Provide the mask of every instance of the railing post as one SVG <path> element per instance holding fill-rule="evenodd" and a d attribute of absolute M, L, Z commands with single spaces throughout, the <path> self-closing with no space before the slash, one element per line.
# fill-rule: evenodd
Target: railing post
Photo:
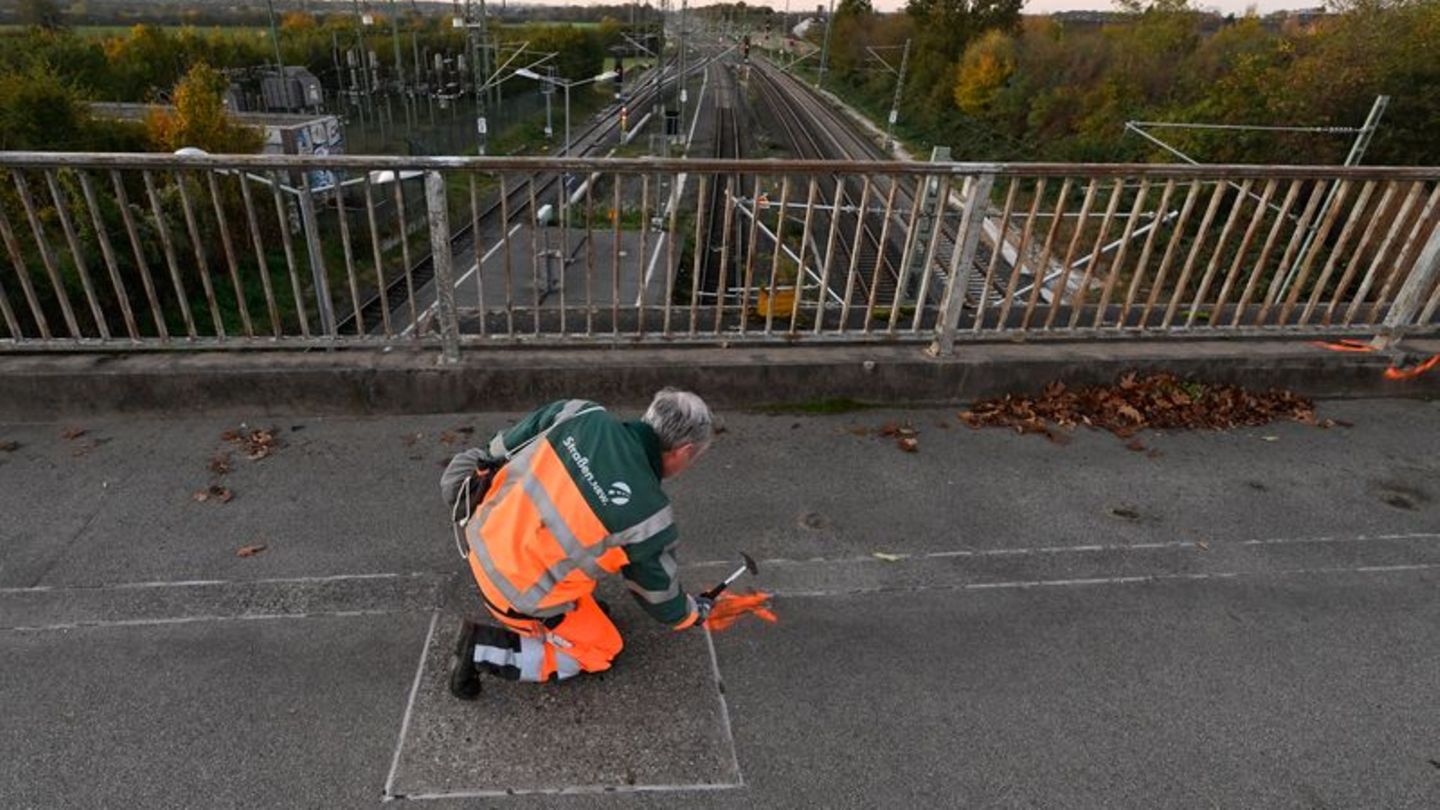
<path fill-rule="evenodd" d="M 426 203 L 432 250 L 432 259 L 435 272 L 436 308 L 442 345 L 442 363 L 455 363 L 459 362 L 459 335 L 458 318 L 454 295 L 454 277 L 450 229 L 444 176 L 438 171 L 428 170 L 425 175 Z"/>
<path fill-rule="evenodd" d="M 321 244 L 319 224 L 315 208 L 309 169 L 300 171 L 302 178 L 302 189 L 298 196 L 302 222 L 310 264 L 315 295 L 323 334 L 331 338 L 337 337 L 337 328 L 328 283 L 328 275 Z M 296 302 L 302 306 L 304 302 Z"/>
<path fill-rule="evenodd" d="M 930 348 L 931 355 L 946 356 L 953 354 L 955 335 L 963 308 L 975 257 L 980 240 L 995 176 L 988 173 L 971 177 L 964 193 L 962 218 L 948 269 L 948 284 L 941 304 L 940 317 L 936 329 L 936 337 Z"/>
<path fill-rule="evenodd" d="M 1416 321 L 1426 302 L 1425 296 L 1440 279 L 1440 223 L 1433 227 L 1429 238 L 1397 295 L 1372 345 L 1378 348 L 1387 348 L 1399 342 L 1408 328 L 1419 325 Z"/>

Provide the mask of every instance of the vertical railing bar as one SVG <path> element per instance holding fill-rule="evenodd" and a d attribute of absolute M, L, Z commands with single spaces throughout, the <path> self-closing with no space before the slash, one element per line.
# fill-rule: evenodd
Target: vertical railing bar
<path fill-rule="evenodd" d="M 1248 177 L 1241 185 L 1239 193 L 1230 210 L 1202 277 L 1195 296 L 1191 303 L 1185 322 L 1185 328 L 1192 328 L 1198 319 L 1200 309 L 1209 291 L 1222 260 L 1225 248 L 1242 211 L 1251 198 L 1254 180 Z M 1214 325 L 1214 320 L 1208 319 L 1209 325 Z"/>
<path fill-rule="evenodd" d="M 394 191 L 393 195 L 396 207 L 396 219 L 399 233 L 406 284 L 406 295 L 410 319 L 410 331 L 418 342 L 420 337 L 419 316 L 413 273 L 414 268 L 408 238 L 408 221 L 401 173 L 397 172 L 394 179 Z"/>
<path fill-rule="evenodd" d="M 6 248 L 32 315 L 35 320 L 41 339 L 50 340 L 52 336 L 47 319 L 40 304 L 25 264 L 18 240 L 3 206 L 0 204 L 0 238 L 4 241 Z"/>
<path fill-rule="evenodd" d="M 1323 251 L 1333 227 L 1345 203 L 1352 186 L 1351 180 L 1347 179 L 1341 182 L 1339 190 L 1333 199 L 1333 205 L 1322 221 L 1319 230 L 1315 232 L 1310 248 L 1306 252 L 1298 274 L 1294 279 L 1293 285 L 1289 289 L 1279 315 L 1279 326 L 1285 326 L 1307 282 L 1316 258 Z"/>
<path fill-rule="evenodd" d="M 886 334 L 894 334 L 897 328 L 904 292 L 909 282 L 910 268 L 916 244 L 919 238 L 918 229 L 919 218 L 923 209 L 929 182 L 933 179 L 938 182 L 938 177 L 928 174 L 916 176 L 915 187 L 905 242 L 902 251 L 900 265 L 896 273 L 896 286 L 886 327 Z M 931 241 L 935 241 L 936 233 L 932 227 Z M 883 253 L 883 242 L 881 246 Z"/>
<path fill-rule="evenodd" d="M 1051 223 L 1039 259 L 1035 264 L 1035 277 L 1030 287 L 1030 292 L 1020 326 L 1021 331 L 1028 330 L 1035 313 L 1041 293 L 1044 287 L 1043 279 L 1048 273 L 1054 242 L 1061 224 L 1068 197 L 1073 184 L 1073 179 L 1067 176 L 1063 181 L 1058 196 Z M 1052 307 L 1054 300 L 1052 295 Z"/>
<path fill-rule="evenodd" d="M 1214 219 L 1229 187 L 1227 182 L 1215 182 L 1210 202 L 1207 206 L 1195 239 L 1188 252 L 1175 288 L 1170 295 L 1161 326 L 1161 330 L 1167 330 L 1172 326 L 1173 319 L 1184 296 L 1198 257 L 1202 251 L 1206 242 Z"/>
<path fill-rule="evenodd" d="M 1368 181 L 1362 185 L 1360 196 L 1347 214 L 1339 236 L 1316 281 L 1299 319 L 1299 325 L 1307 325 L 1322 296 L 1329 281 L 1358 224 L 1363 216 L 1377 184 L 1375 181 Z M 1366 228 L 1366 234 L 1371 231 L 1379 212 L 1375 212 L 1369 217 L 1371 226 Z M 1360 249 L 1364 246 L 1356 246 L 1357 258 Z"/>
<path fill-rule="evenodd" d="M 249 177 L 241 172 L 237 178 L 246 215 L 246 220 L 251 238 L 271 326 L 272 336 L 279 338 L 282 333 L 281 325 L 264 247 L 264 243 L 260 233 L 258 220 L 249 187 Z"/>
<path fill-rule="evenodd" d="M 366 210 L 366 222 L 370 233 L 373 260 L 376 271 L 377 292 L 381 305 L 381 323 L 384 335 L 387 339 L 394 337 L 388 295 L 388 283 L 385 275 L 383 253 L 375 207 L 373 189 L 369 171 L 362 174 L 363 179 L 362 183 Z M 395 182 L 399 182 L 399 172 L 395 177 Z"/>
<path fill-rule="evenodd" d="M 1311 220 L 1328 188 L 1332 184 L 1328 181 L 1318 181 L 1315 186 L 1283 254 L 1276 272 L 1272 278 L 1254 326 L 1262 326 L 1268 318 L 1270 311 L 1276 302 L 1283 281 L 1290 273 L 1290 265 L 1300 245 L 1304 240 Z"/>
<path fill-rule="evenodd" d="M 539 245 L 540 233 L 537 198 L 535 191 L 535 178 L 532 174 L 527 180 L 528 212 L 530 227 L 530 245 L 533 301 L 532 322 L 532 336 L 537 337 L 542 334 L 541 309 L 543 303 L 540 274 L 540 249 Z M 547 253 L 545 257 L 547 268 L 550 257 Z M 546 280 L 548 286 L 548 272 Z"/>
<path fill-rule="evenodd" d="M 298 271 L 293 242 L 290 230 L 289 209 L 282 196 L 282 185 L 274 172 L 267 172 L 266 176 L 271 186 L 278 226 L 282 240 L 293 298 L 302 335 L 307 338 L 311 336 L 307 308 Z"/>
<path fill-rule="evenodd" d="M 811 174 L 808 185 L 806 209 L 801 232 L 800 247 L 798 253 L 794 292 L 787 334 L 794 335 L 797 331 L 799 312 L 803 302 L 807 245 L 812 244 L 811 236 L 816 199 L 818 194 L 818 178 Z"/>
<path fill-rule="evenodd" d="M 1133 236 L 1135 230 L 1151 187 L 1151 180 L 1143 177 L 1126 221 L 1115 257 L 1111 263 L 1097 308 L 1096 316 L 1092 323 L 1092 328 L 1099 329 L 1104 326 L 1105 316 L 1111 301 L 1115 285 L 1120 274 L 1123 270 Z M 1120 320 L 1124 320 L 1123 310 Z M 1158 227 L 1158 220 L 1154 225 Z"/>
<path fill-rule="evenodd" d="M 841 202 L 845 194 L 845 178 L 837 178 L 835 192 L 832 200 L 831 213 L 826 245 L 824 262 L 822 268 L 816 307 L 816 318 L 813 333 L 818 335 L 823 332 L 827 299 L 830 292 L 829 283 L 838 234 Z M 868 174 L 864 181 L 864 187 L 868 188 L 870 180 Z"/>
<path fill-rule="evenodd" d="M 648 291 L 648 246 L 650 187 L 650 174 L 642 174 L 642 186 L 640 220 L 641 227 L 640 234 L 639 264 L 637 270 L 639 284 L 636 304 L 637 320 L 637 336 L 643 338 L 647 331 L 645 303 L 645 297 Z"/>
<path fill-rule="evenodd" d="M 1240 300 L 1237 302 L 1235 312 L 1230 325 L 1233 328 L 1238 327 L 1252 300 L 1265 266 L 1290 216 L 1290 212 L 1299 196 L 1303 181 L 1297 179 L 1291 181 L 1279 212 L 1270 229 L 1259 256 L 1251 270 Z M 1261 322 L 1257 320 L 1256 326 Z"/>
<path fill-rule="evenodd" d="M 338 338 L 338 325 L 335 315 L 333 299 L 330 292 L 329 277 L 323 246 L 324 242 L 315 205 L 310 171 L 300 171 L 301 185 L 299 198 L 301 218 L 304 227 L 307 249 L 321 329 L 324 336 L 332 340 Z M 418 324 L 415 330 L 418 338 Z"/>
<path fill-rule="evenodd" d="M 678 265 L 676 254 L 678 212 L 680 201 L 677 178 L 672 176 L 667 234 L 666 255 L 666 292 L 663 305 L 662 320 L 662 335 L 668 338 L 671 334 L 671 322 Z M 659 201 L 657 198 L 657 213 L 661 210 Z"/>
<path fill-rule="evenodd" d="M 784 228 L 787 218 L 787 208 L 789 200 L 790 182 L 790 175 L 783 177 L 780 203 L 778 207 L 774 241 L 775 245 L 772 256 L 769 281 L 764 333 L 767 337 L 772 333 L 774 314 L 776 303 L 777 280 L 778 272 L 783 246 Z"/>
<path fill-rule="evenodd" d="M 1393 277 L 1405 276 L 1371 345 L 1377 348 L 1389 348 L 1402 338 L 1407 331 L 1428 325 L 1428 320 L 1434 311 L 1433 303 L 1440 295 L 1435 289 L 1440 286 L 1440 222 L 1431 222 L 1419 253 L 1415 255 L 1412 265 L 1398 267 Z"/>
<path fill-rule="evenodd" d="M 240 279 L 237 258 L 219 190 L 215 170 L 206 170 L 205 175 L 216 218 L 216 225 L 220 233 L 223 250 L 236 298 L 236 302 L 246 337 L 253 338 L 254 333 L 243 288 Z"/>
<path fill-rule="evenodd" d="M 1152 222 L 1127 290 L 1125 301 L 1118 316 L 1115 327 L 1118 331 L 1126 328 L 1130 314 L 1135 304 L 1139 288 L 1146 275 L 1158 234 L 1164 226 L 1169 213 L 1170 201 L 1177 186 L 1176 180 L 1172 178 L 1166 180 L 1157 209 L 1157 216 Z M 1137 326 L 1143 328 L 1144 322 L 1143 318 Z"/>
<path fill-rule="evenodd" d="M 1098 266 L 1103 263 L 1103 250 L 1122 196 L 1125 184 L 1124 177 L 1116 180 L 1097 236 L 1087 260 L 1084 274 L 1076 291 L 1071 297 L 1071 315 L 1067 325 L 1067 329 L 1075 329 L 1078 324 L 1082 307 L 1088 299 L 1088 292 Z"/>
<path fill-rule="evenodd" d="M 83 196 L 90 216 L 115 295 L 119 304 L 128 335 L 132 341 L 138 342 L 140 338 L 139 332 L 128 296 L 128 292 L 120 273 L 116 255 L 106 230 L 105 225 L 88 171 L 81 169 L 76 171 L 81 183 Z"/>
<path fill-rule="evenodd" d="M 68 210 L 67 197 L 60 187 L 55 172 L 47 169 L 44 174 L 67 244 L 73 258 L 79 278 L 100 337 L 109 340 L 110 332 L 80 244 Z"/>
<path fill-rule="evenodd" d="M 1427 225 L 1433 229 L 1440 227 L 1440 223 L 1431 223 L 1432 216 L 1440 199 L 1440 182 L 1436 187 L 1416 222 L 1398 259 L 1392 266 L 1380 291 L 1372 304 L 1369 321 L 1373 324 L 1377 319 L 1396 282 L 1415 270 L 1411 263 L 1419 260 L 1414 251 L 1421 250 L 1428 241 L 1423 234 Z"/>
<path fill-rule="evenodd" d="M 14 311 L 11 306 L 8 295 L 2 282 L 0 284 L 0 314 L 3 318 L 12 340 L 18 343 L 25 339 Z"/>
<path fill-rule="evenodd" d="M 749 234 L 739 314 L 739 331 L 742 336 L 747 334 L 750 292 L 754 279 L 754 266 L 757 255 L 757 240 L 760 212 L 758 204 L 761 186 L 761 178 L 758 174 L 755 178 L 751 201 Z"/>
<path fill-rule="evenodd" d="M 476 290 L 478 333 L 482 338 L 487 335 L 487 317 L 484 290 L 484 276 L 482 242 L 482 234 L 480 224 L 480 205 L 477 180 L 474 172 L 466 172 L 471 212 L 471 251 L 474 258 L 473 268 Z"/>
<path fill-rule="evenodd" d="M 910 329 L 911 333 L 918 333 L 923 315 L 936 262 L 936 256 L 944 229 L 944 222 L 948 207 L 952 183 L 952 176 L 947 174 L 942 177 L 933 220 L 934 224 L 924 260 L 920 283 L 916 298 L 915 312 Z M 975 180 L 967 176 L 964 191 L 968 191 L 968 184 Z M 958 248 L 958 238 L 952 246 L 952 255 Z M 983 203 L 988 207 L 988 199 Z"/>
<path fill-rule="evenodd" d="M 617 173 L 614 177 L 612 188 L 612 208 L 611 285 L 612 335 L 618 337 L 620 333 L 620 310 L 621 306 L 620 293 L 620 258 L 622 233 L 621 228 L 622 211 L 621 204 L 624 175 Z M 643 255 L 640 260 L 643 266 Z"/>
<path fill-rule="evenodd" d="M 866 335 L 871 333 L 875 310 L 878 302 L 879 282 L 886 265 L 886 251 L 891 223 L 894 212 L 894 203 L 902 182 L 901 177 L 892 175 L 881 226 L 881 231 L 877 244 L 877 252 L 871 272 L 866 305 L 862 320 L 862 333 Z M 862 219 L 853 244 L 854 255 L 859 255 L 862 238 L 866 232 Z"/>
<path fill-rule="evenodd" d="M 1384 214 L 1390 210 L 1400 183 L 1395 181 L 1385 183 L 1385 191 L 1371 216 L 1367 218 L 1367 225 L 1340 280 L 1336 283 L 1336 287 L 1323 314 L 1322 323 L 1327 326 L 1332 324 L 1334 314 L 1342 298 L 1358 271 L 1366 250 L 1375 234 L 1379 229 Z"/>
<path fill-rule="evenodd" d="M 1440 305 L 1440 283 L 1437 283 L 1431 294 L 1429 299 L 1419 317 L 1414 323 L 1418 326 L 1423 326 L 1430 323 Z"/>
<path fill-rule="evenodd" d="M 227 337 L 210 276 L 209 264 L 205 254 L 205 246 L 201 239 L 189 193 L 186 186 L 186 174 L 182 171 L 177 170 L 173 172 L 181 201 L 187 232 L 196 261 L 215 330 L 216 337 L 222 340 Z"/>
<path fill-rule="evenodd" d="M 460 360 L 458 318 L 455 297 L 455 278 L 453 266 L 453 242 L 449 216 L 447 187 L 444 175 L 438 170 L 427 170 L 424 176 L 427 222 L 429 227 L 431 248 L 435 271 L 434 283 L 436 294 L 435 307 L 439 324 L 442 362 L 454 364 Z"/>
<path fill-rule="evenodd" d="M 981 237 L 995 178 L 995 174 L 983 174 L 973 177 L 965 184 L 962 219 L 958 225 L 947 275 L 948 281 L 937 316 L 936 338 L 931 347 L 931 353 L 943 356 L 953 354 L 955 337 L 974 267 L 974 259 Z"/>
<path fill-rule="evenodd" d="M 166 222 L 152 174 L 149 170 L 143 170 L 142 175 L 166 259 L 172 282 L 189 338 L 193 339 L 198 337 L 198 333 L 180 271 L 178 256 L 170 230 Z"/>
<path fill-rule="evenodd" d="M 1047 178 L 1042 177 L 1037 180 L 1033 196 L 1017 248 L 1016 255 L 1004 293 L 996 328 L 1005 331 L 1016 294 L 1015 291 L 1027 260 L 1027 252 L 1032 234 L 1033 226 L 1047 183 Z M 1015 180 L 1018 184 L 1022 178 L 1016 176 Z"/>
<path fill-rule="evenodd" d="M 356 337 L 363 337 L 366 330 L 360 301 L 358 285 L 358 275 L 354 260 L 347 208 L 345 204 L 345 187 L 342 181 L 343 173 L 337 172 L 333 193 L 336 201 L 336 209 L 346 270 L 347 281 L 351 296 L 355 323 Z"/>
<path fill-rule="evenodd" d="M 873 181 L 872 175 L 865 174 L 861 197 L 855 220 L 856 225 L 854 235 L 849 253 L 850 257 L 847 268 L 845 290 L 842 300 L 837 335 L 846 333 L 855 290 L 858 284 L 860 251 L 859 246 L 862 237 L 866 230 L 866 219 Z"/>
<path fill-rule="evenodd" d="M 1229 301 L 1229 297 L 1240 274 L 1241 268 L 1257 233 L 1271 207 L 1271 201 L 1278 186 L 1278 180 L 1271 178 L 1265 186 L 1222 284 L 1210 321 L 1211 326 L 1221 326 L 1223 319 L 1223 310 Z"/>
<path fill-rule="evenodd" d="M 44 265 L 62 311 L 63 318 L 72 338 L 79 340 L 82 336 L 74 311 L 58 271 L 57 259 L 44 233 L 44 226 L 40 219 L 27 181 L 19 170 L 12 169 L 12 177 L 20 197 Z"/>
<path fill-rule="evenodd" d="M 990 260 L 987 264 L 974 319 L 971 329 L 975 332 L 982 331 L 985 318 L 991 301 L 995 274 L 1002 256 L 1020 180 L 1018 176 L 1011 176 L 1008 183 L 1000 221 L 992 248 Z"/>
<path fill-rule="evenodd" d="M 556 218 L 560 231 L 558 243 L 560 247 L 555 250 L 557 260 L 559 285 L 558 293 L 559 315 L 558 331 L 561 336 L 567 334 L 568 314 L 568 302 L 567 298 L 568 282 L 568 268 L 570 260 L 569 238 L 571 226 L 569 212 L 569 193 L 564 181 L 568 174 L 560 177 L 558 189 L 560 198 L 557 203 Z M 550 278 L 547 265 L 547 290 L 550 286 Z"/>
<path fill-rule="evenodd" d="M 1387 230 L 1386 236 L 1367 270 L 1362 282 L 1345 313 L 1344 322 L 1346 326 L 1350 325 L 1371 288 L 1383 262 L 1396 238 L 1404 228 L 1404 224 L 1409 221 L 1410 212 L 1419 201 L 1424 192 L 1424 181 L 1415 181 L 1401 208 Z M 1436 195 L 1440 197 L 1440 185 L 1437 185 Z M 1404 243 L 1401 247 L 1403 252 Z"/>
<path fill-rule="evenodd" d="M 700 279 L 702 267 L 702 257 L 708 256 L 710 245 L 708 244 L 709 228 L 701 229 L 706 220 L 707 212 L 711 217 L 715 213 L 707 211 L 709 199 L 708 188 L 712 175 L 702 174 L 699 181 L 695 226 L 690 298 L 689 325 L 688 333 L 692 336 L 697 334 L 698 322 Z"/>
<path fill-rule="evenodd" d="M 1064 304 L 1077 248 L 1083 236 L 1100 182 L 1099 178 L 1092 177 L 1088 182 L 1081 209 L 1063 259 L 1060 275 L 1056 280 L 1056 285 L 1052 293 L 1051 301 L 1042 328 L 1048 331 L 1052 328 L 1060 309 Z M 1043 279 L 1037 279 L 1037 284 L 1043 285 Z"/>
<path fill-rule="evenodd" d="M 501 215 L 500 220 L 500 236 L 503 247 L 503 267 L 506 321 L 507 325 L 507 337 L 514 338 L 516 334 L 515 327 L 515 307 L 516 299 L 514 287 L 513 247 L 510 224 L 508 183 L 506 175 L 501 173 L 499 177 Z"/>
<path fill-rule="evenodd" d="M 1200 180 L 1192 180 L 1191 186 L 1183 204 L 1182 209 L 1168 243 L 1144 308 L 1141 314 L 1137 327 L 1143 331 L 1148 327 L 1149 316 L 1158 301 L 1175 254 L 1184 236 L 1186 226 L 1200 192 L 1202 185 Z M 1223 187 L 1220 183 L 1216 187 Z"/>
<path fill-rule="evenodd" d="M 723 330 L 725 297 L 730 259 L 731 239 L 734 228 L 734 212 L 736 203 L 734 195 L 736 180 L 736 175 L 726 175 L 725 210 L 723 221 L 723 233 L 721 251 L 719 259 L 719 275 L 717 280 L 716 293 L 715 327 L 714 334 L 719 335 Z"/>
<path fill-rule="evenodd" d="M 585 217 L 586 229 L 585 233 L 586 253 L 586 277 L 585 281 L 586 323 L 585 333 L 587 337 L 594 337 L 594 320 L 595 308 L 593 294 L 594 278 L 596 270 L 593 221 L 594 213 L 593 188 L 599 178 L 596 174 L 593 181 L 585 183 Z"/>

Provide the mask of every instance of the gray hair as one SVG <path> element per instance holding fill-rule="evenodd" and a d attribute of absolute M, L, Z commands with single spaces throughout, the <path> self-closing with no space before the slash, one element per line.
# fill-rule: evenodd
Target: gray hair
<path fill-rule="evenodd" d="M 705 402 L 697 394 L 668 387 L 658 391 L 642 420 L 657 433 L 663 450 L 667 451 L 691 442 L 703 450 L 710 443 L 714 431 L 712 414 Z"/>

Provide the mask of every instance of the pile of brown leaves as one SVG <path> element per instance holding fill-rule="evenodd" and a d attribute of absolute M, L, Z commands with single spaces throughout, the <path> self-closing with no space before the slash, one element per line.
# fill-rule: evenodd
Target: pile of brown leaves
<path fill-rule="evenodd" d="M 251 461 L 256 461 L 267 457 L 276 449 L 281 446 L 274 428 L 258 429 L 251 429 L 242 424 L 237 430 L 228 430 L 221 434 L 221 439 L 233 445 Z"/>
<path fill-rule="evenodd" d="M 1166 372 L 1142 376 L 1128 372 L 1115 385 L 1070 388 L 1059 382 L 1048 385 L 1039 397 L 1010 396 L 977 402 L 971 410 L 959 413 L 959 418 L 974 429 L 995 425 L 1014 428 L 1018 433 L 1039 433 L 1056 442 L 1064 439 L 1052 427 L 1070 428 L 1080 425 L 1107 430 L 1124 439 L 1144 429 L 1205 429 L 1222 430 L 1288 420 L 1325 427 L 1351 425 L 1337 420 L 1317 420 L 1312 401 L 1285 390 L 1257 392 L 1230 385 L 1216 385 L 1184 380 Z"/>

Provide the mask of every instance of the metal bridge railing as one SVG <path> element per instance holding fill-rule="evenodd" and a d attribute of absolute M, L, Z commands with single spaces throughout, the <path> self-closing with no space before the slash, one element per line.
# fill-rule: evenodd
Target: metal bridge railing
<path fill-rule="evenodd" d="M 661 160 L 119 155 L 0 153 L 0 351 L 229 348 L 248 349 L 418 345 L 438 348 L 452 361 L 465 346 L 673 343 L 912 342 L 947 354 L 964 339 L 1359 334 L 1393 338 L 1440 327 L 1440 168 L 1377 168 Z"/>

